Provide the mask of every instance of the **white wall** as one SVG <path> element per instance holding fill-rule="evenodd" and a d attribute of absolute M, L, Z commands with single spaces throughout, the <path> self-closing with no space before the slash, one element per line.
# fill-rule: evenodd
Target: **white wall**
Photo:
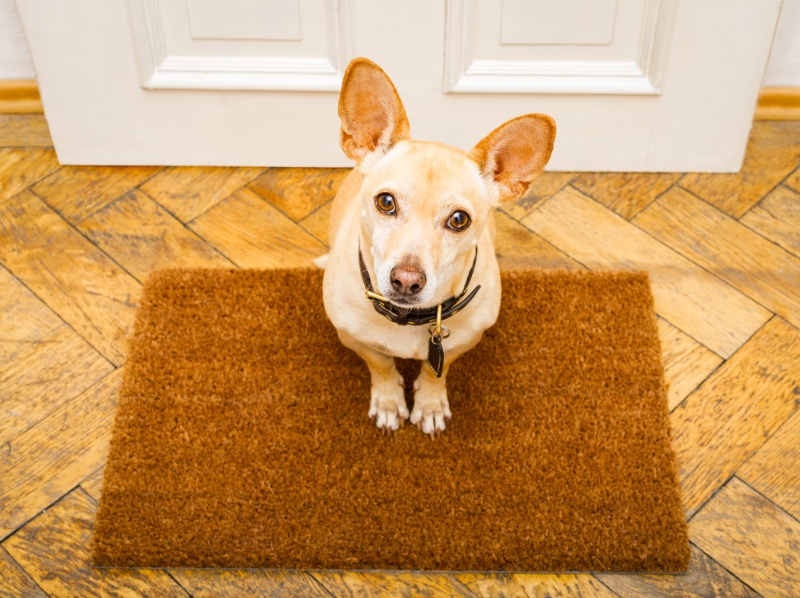
<path fill-rule="evenodd" d="M 782 12 L 778 26 L 771 56 L 764 80 L 764 86 L 800 86 L 800 0 L 784 0 Z M 33 64 L 17 13 L 14 0 L 0 0 L 0 79 L 32 79 L 36 76 Z"/>
<path fill-rule="evenodd" d="M 28 47 L 16 9 L 14 0 L 0 0 L 0 79 L 35 79 L 35 71 Z"/>
<path fill-rule="evenodd" d="M 800 86 L 800 0 L 783 0 L 783 7 L 778 25 L 771 55 L 763 83 L 764 86 Z"/>

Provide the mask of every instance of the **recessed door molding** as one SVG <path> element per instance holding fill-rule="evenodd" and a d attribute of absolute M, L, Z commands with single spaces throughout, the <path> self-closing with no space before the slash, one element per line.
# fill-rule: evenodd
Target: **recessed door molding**
<path fill-rule="evenodd" d="M 492 93 L 613 94 L 656 95 L 660 93 L 663 74 L 665 70 L 678 0 L 646 0 L 640 23 L 614 31 L 614 37 L 635 36 L 638 40 L 630 55 L 619 59 L 586 59 L 588 44 L 575 44 L 580 59 L 536 60 L 502 59 L 482 57 L 479 47 L 479 31 L 486 31 L 485 25 L 480 22 L 479 9 L 499 11 L 500 3 L 494 3 L 494 8 L 481 0 L 447 0 L 445 67 L 444 88 L 448 93 Z M 498 32 L 497 46 L 503 45 Z M 564 45 L 557 44 L 562 55 Z"/>
<path fill-rule="evenodd" d="M 260 53 L 232 55 L 201 52 L 194 54 L 179 53 L 170 50 L 163 12 L 165 5 L 181 0 L 126 0 L 141 84 L 146 89 L 248 90 L 301 91 L 338 91 L 344 69 L 352 53 L 351 0 L 324 0 L 324 25 L 325 45 L 323 55 L 272 55 Z M 204 40 L 194 40 L 197 46 Z"/>

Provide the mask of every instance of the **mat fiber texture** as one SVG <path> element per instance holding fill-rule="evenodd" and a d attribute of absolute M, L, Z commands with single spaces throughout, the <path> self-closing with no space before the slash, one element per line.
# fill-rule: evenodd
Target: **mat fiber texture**
<path fill-rule="evenodd" d="M 476 348 L 456 361 L 447 379 L 453 418 L 443 436 L 433 441 L 409 424 L 388 438 L 368 420 L 369 376 L 363 361 L 341 346 L 323 311 L 319 270 L 168 270 L 154 273 L 145 285 L 130 346 L 93 540 L 93 560 L 97 566 L 500 571 L 624 571 L 677 572 L 688 567 L 689 546 L 677 481 L 653 302 L 646 273 L 505 272 L 500 319 Z M 401 363 L 408 381 L 418 364 Z"/>

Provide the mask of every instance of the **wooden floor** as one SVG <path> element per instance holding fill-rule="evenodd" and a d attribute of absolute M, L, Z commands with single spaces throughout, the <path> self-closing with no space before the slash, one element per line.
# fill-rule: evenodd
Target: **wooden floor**
<path fill-rule="evenodd" d="M 105 571 L 90 568 L 88 549 L 126 349 L 125 342 L 142 284 L 150 270 L 171 266 L 246 267 L 308 266 L 310 259 L 326 252 L 326 223 L 331 200 L 343 170 L 242 168 L 60 167 L 41 115 L 0 115 L 0 596 L 73 596 L 368 595 L 382 593 L 397 595 L 702 596 L 800 596 L 800 122 L 755 122 L 744 168 L 737 175 L 545 173 L 529 196 L 498 212 L 498 253 L 503 267 L 646 270 L 651 273 L 662 340 L 674 435 L 693 553 L 690 573 L 684 576 L 347 573 L 316 571 Z"/>

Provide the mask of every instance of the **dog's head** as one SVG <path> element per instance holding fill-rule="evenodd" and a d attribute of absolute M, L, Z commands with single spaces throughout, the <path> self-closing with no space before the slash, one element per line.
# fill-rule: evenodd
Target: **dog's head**
<path fill-rule="evenodd" d="M 493 210 L 499 203 L 522 196 L 549 160 L 555 136 L 555 125 L 551 117 L 534 114 L 518 117 L 495 129 L 468 153 L 439 143 L 412 141 L 404 107 L 390 79 L 378 66 L 366 59 L 358 58 L 351 62 L 344 77 L 339 103 L 341 123 L 341 145 L 346 155 L 355 161 L 363 176 L 359 199 L 362 229 L 362 250 L 368 251 L 374 265 L 376 290 L 397 305 L 427 307 L 459 293 L 472 262 L 475 249 Z"/>

